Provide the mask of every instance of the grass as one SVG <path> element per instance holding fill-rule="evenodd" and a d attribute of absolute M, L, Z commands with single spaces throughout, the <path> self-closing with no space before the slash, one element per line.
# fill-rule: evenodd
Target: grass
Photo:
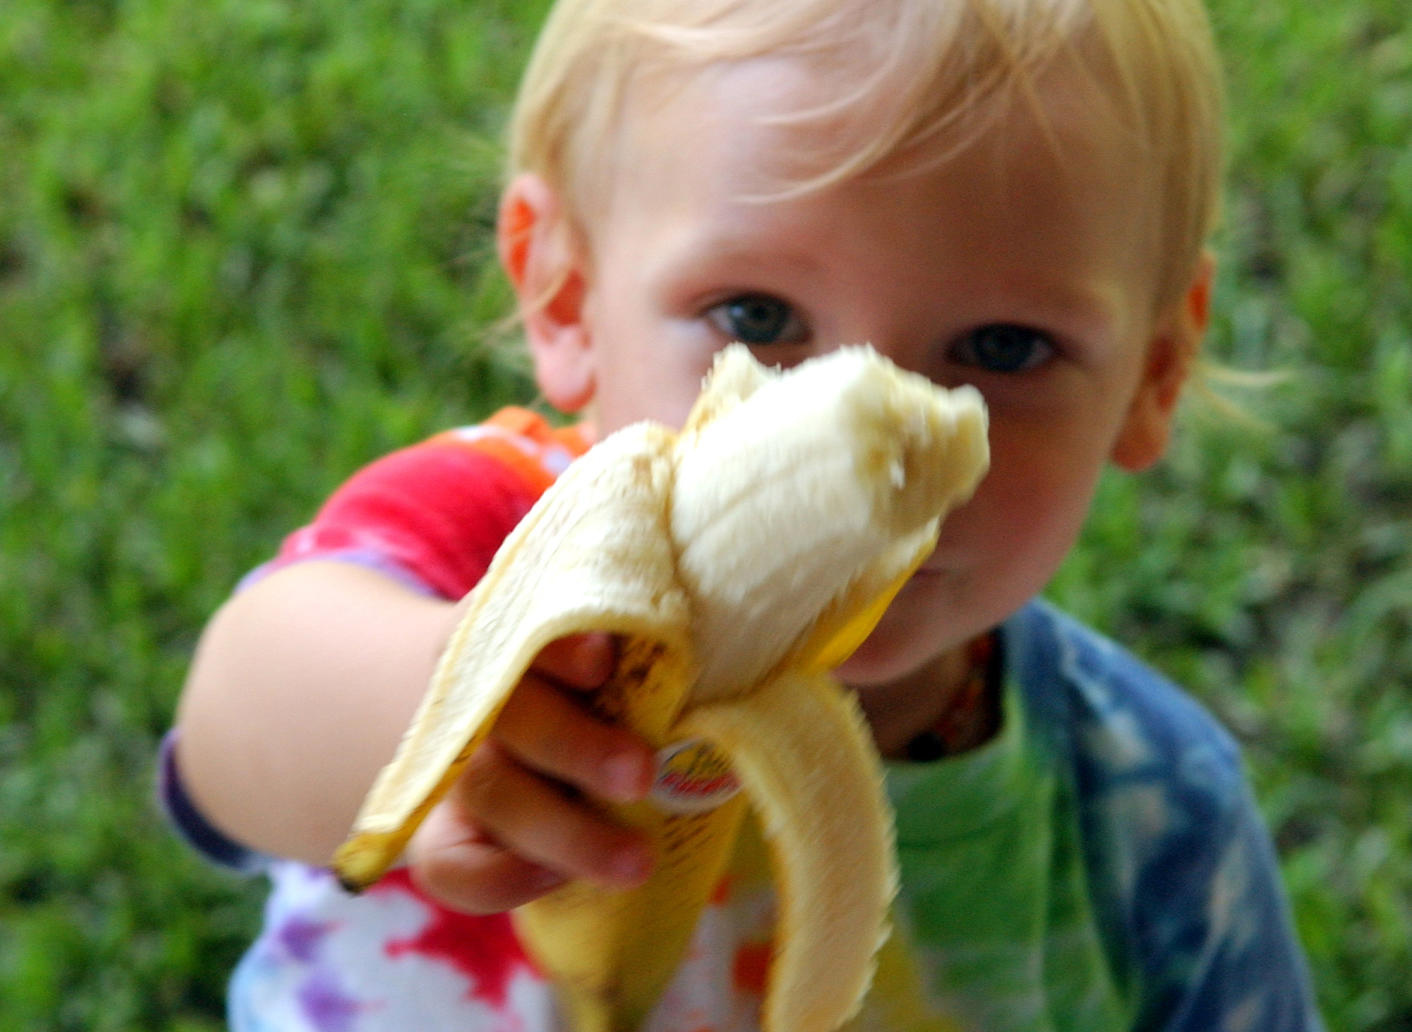
<path fill-rule="evenodd" d="M 0 1028 L 20 1030 L 216 1030 L 225 976 L 258 920 L 261 888 L 208 871 L 170 838 L 151 804 L 151 766 L 198 629 L 237 579 L 354 467 L 381 452 L 529 393 L 523 374 L 486 333 L 507 305 L 490 253 L 498 126 L 542 4 L 429 0 L 211 0 L 7 0 L 0 8 L 0 804 Z M 1401 0 L 1266 5 L 1214 0 L 1232 85 L 1233 150 L 1212 352 L 1238 368 L 1284 370 L 1281 383 L 1241 398 L 1263 427 L 1191 411 L 1169 462 L 1149 477 L 1106 479 L 1083 543 L 1056 581 L 1052 594 L 1190 685 L 1243 739 L 1331 1030 L 1412 1030 L 1412 705 L 1412 39 Z"/>

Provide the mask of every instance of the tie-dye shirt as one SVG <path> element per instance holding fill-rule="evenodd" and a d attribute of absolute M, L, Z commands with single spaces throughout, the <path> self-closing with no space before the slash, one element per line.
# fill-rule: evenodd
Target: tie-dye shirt
<path fill-rule="evenodd" d="M 936 762 L 888 766 L 903 883 L 875 982 L 852 1028 L 920 1032 L 1118 1032 L 1289 1032 L 1321 1029 L 1280 886 L 1272 849 L 1245 782 L 1233 740 L 1197 704 L 1123 650 L 1042 603 L 1034 601 L 999 629 L 1005 688 L 1003 728 L 995 740 L 969 754 Z M 359 898 L 346 895 L 326 871 L 250 853 L 212 830 L 185 796 L 168 741 L 163 758 L 163 795 L 178 827 L 213 860 L 268 875 L 272 883 L 263 930 L 237 969 L 229 993 L 232 1032 L 398 1032 L 440 1029 L 528 1032 L 566 1029 L 551 988 L 522 949 L 510 917 L 457 915 L 421 895 L 399 869 Z M 587 442 L 573 430 L 555 430 L 523 410 L 508 410 L 482 426 L 446 434 L 377 462 L 336 492 L 311 525 L 290 537 L 272 567 L 319 556 L 368 565 L 428 592 L 456 598 L 477 581 L 502 537 Z M 705 911 L 681 967 L 646 1025 L 647 1032 L 733 1032 L 754 1029 L 768 972 L 774 899 L 757 837 L 745 836 L 730 873 Z"/>

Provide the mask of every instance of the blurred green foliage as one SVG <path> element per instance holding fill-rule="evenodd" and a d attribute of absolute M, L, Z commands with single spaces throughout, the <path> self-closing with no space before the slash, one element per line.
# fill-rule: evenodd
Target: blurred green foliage
<path fill-rule="evenodd" d="M 0 1028 L 20 1030 L 218 1029 L 226 975 L 257 922 L 261 888 L 207 870 L 170 838 L 151 801 L 152 762 L 199 628 L 235 582 L 352 469 L 379 453 L 533 393 L 518 360 L 496 344 L 495 325 L 509 308 L 489 242 L 499 171 L 497 132 L 543 2 L 425 0 L 210 0 L 6 0 L 0 7 Z M 1211 351 L 1235 368 L 1283 371 L 1280 382 L 1236 397 L 1259 425 L 1193 406 L 1170 460 L 1153 475 L 1105 479 L 1085 541 L 1058 577 L 1052 594 L 1192 687 L 1239 735 L 1273 830 L 1331 1030 L 1412 1029 L 1412 561 L 1412 34 L 1402 0 L 1275 5 L 1213 2 L 1231 79 L 1233 148 Z"/>

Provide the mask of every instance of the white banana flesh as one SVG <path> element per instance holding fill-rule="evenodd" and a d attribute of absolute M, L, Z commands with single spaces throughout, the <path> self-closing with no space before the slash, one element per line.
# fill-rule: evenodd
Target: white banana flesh
<path fill-rule="evenodd" d="M 762 1023 L 771 1032 L 829 1032 L 849 1018 L 866 990 L 896 884 L 889 813 L 878 757 L 856 703 L 827 673 L 867 636 L 893 596 L 932 548 L 941 517 L 971 494 L 987 464 L 985 408 L 974 390 L 944 391 L 864 348 L 843 348 L 784 373 L 765 370 L 740 345 L 722 351 L 682 432 L 642 423 L 610 435 L 569 468 L 504 542 L 449 643 L 408 733 L 369 794 L 333 866 L 353 890 L 371 883 L 395 862 L 416 826 L 454 781 L 541 648 L 571 632 L 606 631 L 623 636 L 618 669 L 593 701 L 600 714 L 628 725 L 659 749 L 700 740 L 664 771 L 652 801 L 612 808 L 616 818 L 644 829 L 656 844 L 659 864 L 647 884 L 626 892 L 573 883 L 516 911 L 517 928 L 531 952 L 561 988 L 578 1032 L 622 1032 L 639 1027 L 677 966 L 698 918 L 727 863 L 746 805 L 755 810 L 769 845 L 781 905 Z"/>

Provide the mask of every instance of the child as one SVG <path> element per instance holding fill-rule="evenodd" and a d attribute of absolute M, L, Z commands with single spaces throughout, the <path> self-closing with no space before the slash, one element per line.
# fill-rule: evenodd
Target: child
<path fill-rule="evenodd" d="M 839 677 L 857 693 L 888 765 L 903 876 L 896 943 L 859 1018 L 860 1027 L 1004 1030 L 1287 1030 L 1319 1028 L 1264 834 L 1229 739 L 1197 705 L 1117 647 L 1034 600 L 1073 542 L 1106 462 L 1136 472 L 1158 460 L 1205 325 L 1212 267 L 1205 250 L 1219 188 L 1219 86 L 1206 19 L 1196 0 L 562 0 L 549 19 L 518 99 L 499 237 L 544 398 L 585 421 L 562 431 L 519 409 L 387 457 L 355 476 L 213 619 L 202 640 L 164 758 L 165 792 L 181 828 L 211 855 L 274 879 L 265 929 L 232 982 L 234 1029 L 558 1029 L 551 993 L 523 955 L 504 912 L 571 877 L 630 886 L 651 868 L 645 845 L 592 804 L 643 797 L 653 772 L 651 750 L 627 732 L 588 719 L 575 698 L 607 677 L 614 645 L 601 635 L 566 639 L 547 649 L 458 785 L 415 836 L 402 868 L 361 898 L 345 897 L 323 868 L 376 772 L 391 755 L 468 590 L 531 500 L 591 441 L 640 418 L 680 424 L 715 350 L 741 339 L 764 361 L 790 364 L 843 343 L 864 342 L 941 384 L 975 383 L 990 407 L 992 469 L 973 500 L 946 521 L 937 547 Z M 768 955 L 769 893 L 746 881 L 708 907 L 687 960 L 647 1026 L 652 1030 L 751 1029 Z"/>

